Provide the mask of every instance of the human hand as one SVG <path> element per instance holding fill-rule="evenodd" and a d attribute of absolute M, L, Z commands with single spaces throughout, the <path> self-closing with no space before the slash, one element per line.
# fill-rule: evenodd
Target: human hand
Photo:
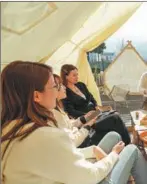
<path fill-rule="evenodd" d="M 124 149 L 125 145 L 126 144 L 122 141 L 121 141 L 115 145 L 112 150 L 114 152 L 118 154 Z"/>
<path fill-rule="evenodd" d="M 90 111 L 86 114 L 84 116 L 85 119 L 90 116 L 94 111 L 95 113 L 95 110 L 92 110 Z"/>
<path fill-rule="evenodd" d="M 89 125 L 87 126 L 91 126 L 95 124 L 96 122 L 97 117 L 95 117 L 89 121 L 86 123 L 85 123 L 83 127 Z"/>
<path fill-rule="evenodd" d="M 93 152 L 96 158 L 96 160 L 100 160 L 107 156 L 107 155 L 100 147 L 96 146 L 93 148 Z"/>
<path fill-rule="evenodd" d="M 107 108 L 105 109 L 110 111 L 114 109 L 110 106 L 104 106 L 104 107 Z"/>
<path fill-rule="evenodd" d="M 101 109 L 99 108 L 103 106 L 97 106 L 95 108 L 96 110 L 100 110 Z"/>
<path fill-rule="evenodd" d="M 111 106 L 96 106 L 96 109 L 98 109 L 102 112 L 105 111 L 109 111 L 113 110 Z"/>

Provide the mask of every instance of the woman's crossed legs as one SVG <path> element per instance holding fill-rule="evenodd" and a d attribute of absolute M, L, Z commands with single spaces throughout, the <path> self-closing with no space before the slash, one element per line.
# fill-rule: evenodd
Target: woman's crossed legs
<path fill-rule="evenodd" d="M 129 178 L 130 174 L 132 174 L 135 180 L 135 183 L 138 184 L 146 184 L 147 180 L 147 163 L 141 153 L 135 145 L 129 144 L 131 145 L 126 146 L 120 154 L 119 159 L 112 171 L 107 178 L 106 178 L 99 184 L 126 184 Z M 102 139 L 98 145 L 100 147 L 108 154 L 112 151 L 112 149 L 121 139 L 120 135 L 115 132 L 110 132 Z"/>

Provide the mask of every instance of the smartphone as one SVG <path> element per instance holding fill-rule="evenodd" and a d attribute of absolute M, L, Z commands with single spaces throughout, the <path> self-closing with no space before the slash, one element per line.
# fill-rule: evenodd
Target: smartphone
<path fill-rule="evenodd" d="M 101 113 L 101 111 L 99 110 L 97 110 L 93 112 L 92 111 L 91 115 L 89 115 L 86 119 L 86 121 L 89 121 L 96 117 L 98 117 Z"/>

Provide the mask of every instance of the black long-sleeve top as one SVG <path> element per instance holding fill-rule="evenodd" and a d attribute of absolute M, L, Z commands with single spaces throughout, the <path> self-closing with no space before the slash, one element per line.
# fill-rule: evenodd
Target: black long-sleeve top
<path fill-rule="evenodd" d="M 75 118 L 77 118 L 83 115 L 92 110 L 95 110 L 95 108 L 97 105 L 97 103 L 93 96 L 89 91 L 84 83 L 80 82 L 79 81 L 76 85 L 77 88 L 85 95 L 86 99 L 78 95 L 69 88 L 66 88 L 67 98 L 66 98 L 62 100 L 64 108 L 64 109 L 68 114 L 69 115 Z"/>

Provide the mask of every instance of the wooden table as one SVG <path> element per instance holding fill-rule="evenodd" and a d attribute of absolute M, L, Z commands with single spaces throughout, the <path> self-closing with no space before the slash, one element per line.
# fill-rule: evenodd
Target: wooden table
<path fill-rule="evenodd" d="M 147 160 L 147 154 L 144 142 L 141 139 L 140 141 L 140 136 L 139 136 L 141 132 L 146 131 L 147 131 L 147 126 L 140 125 L 140 121 L 146 114 L 147 116 L 147 111 L 141 110 L 135 110 L 137 111 L 132 111 L 130 112 L 131 116 L 133 131 L 133 137 L 135 141 L 135 143 L 140 150 L 141 150 Z M 136 120 L 136 112 L 140 113 L 139 114 L 139 116 Z"/>

